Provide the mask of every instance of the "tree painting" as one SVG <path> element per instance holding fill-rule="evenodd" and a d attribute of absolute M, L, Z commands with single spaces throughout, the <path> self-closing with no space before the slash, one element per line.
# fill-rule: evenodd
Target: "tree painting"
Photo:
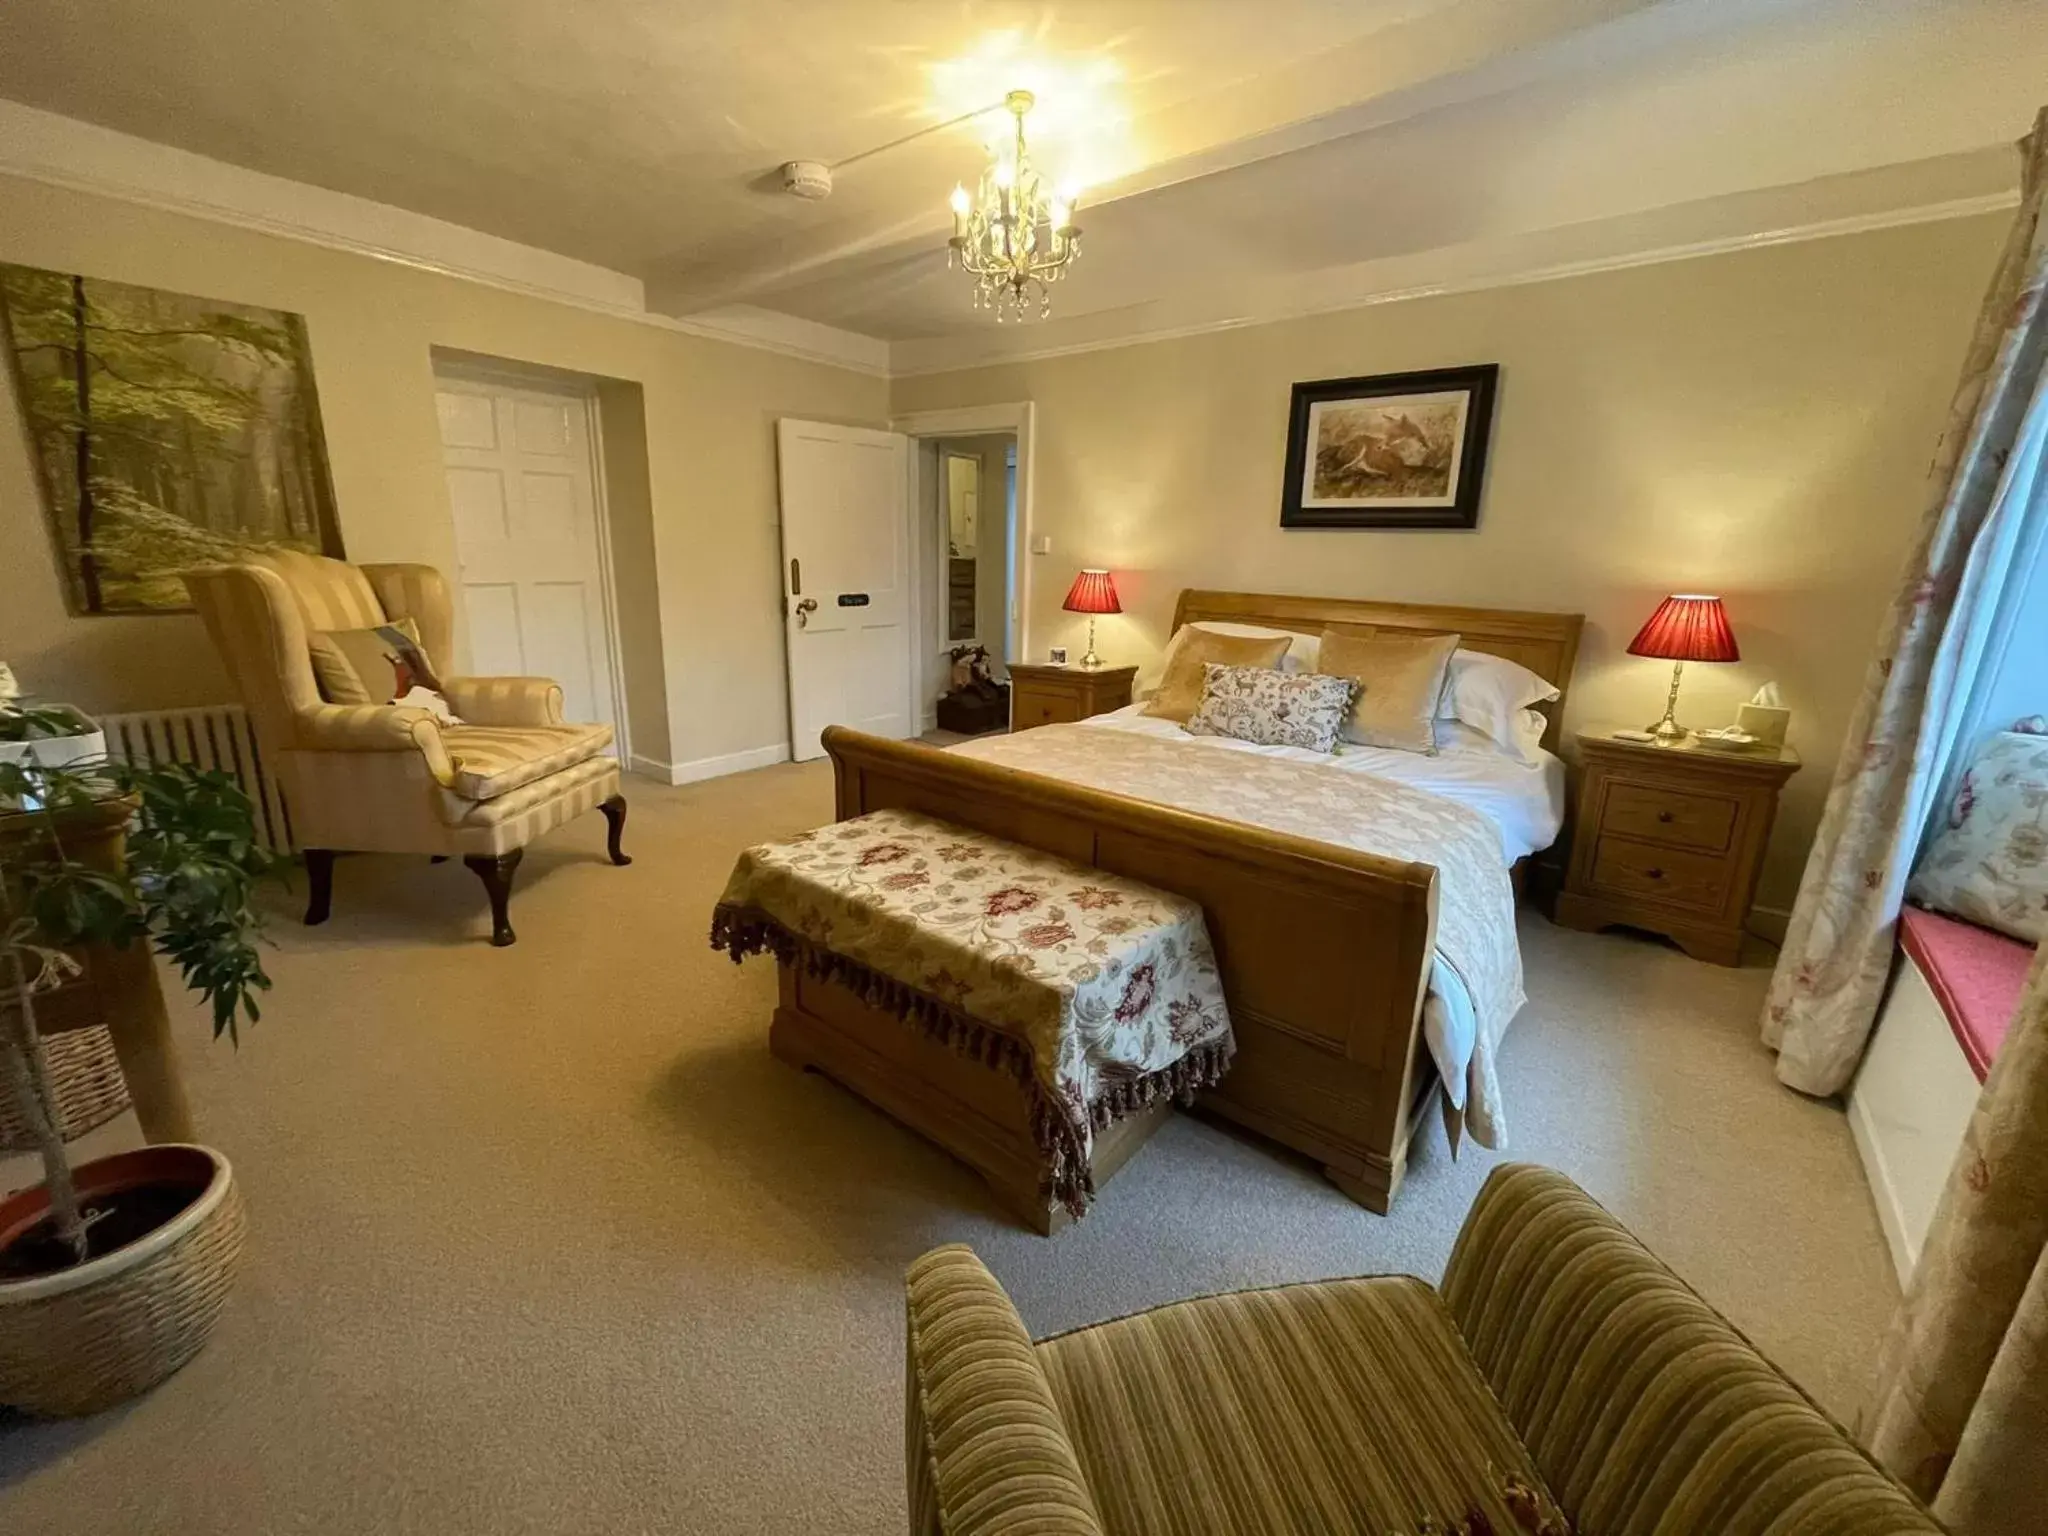
<path fill-rule="evenodd" d="M 15 362 L 15 382 L 41 472 L 48 515 L 73 611 L 86 614 L 178 610 L 190 606 L 179 572 L 281 546 L 339 556 L 341 550 L 303 320 L 296 314 L 0 263 L 0 301 Z"/>

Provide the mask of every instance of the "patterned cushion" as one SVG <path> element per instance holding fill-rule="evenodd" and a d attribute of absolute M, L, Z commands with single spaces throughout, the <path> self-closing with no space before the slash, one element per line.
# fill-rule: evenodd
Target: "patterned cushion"
<path fill-rule="evenodd" d="M 1191 734 L 1223 736 L 1260 744 L 1298 747 L 1322 753 L 1333 753 L 1358 685 L 1351 679 L 1311 673 L 1290 674 L 1266 668 L 1224 666 L 1212 663 L 1206 666 L 1202 701 L 1185 726 Z"/>
<path fill-rule="evenodd" d="M 1324 631 L 1318 664 L 1323 673 L 1352 678 L 1360 685 L 1342 736 L 1359 744 L 1432 754 L 1437 750 L 1434 723 L 1452 657 L 1460 641 L 1457 634 L 1426 636 L 1380 633 L 1364 635 L 1332 629 Z"/>
<path fill-rule="evenodd" d="M 1907 893 L 1922 904 L 2033 944 L 2048 939 L 2048 736 L 2005 731 L 1991 737 L 1964 776 L 1946 823 L 1923 851 Z"/>
<path fill-rule="evenodd" d="M 1507 1477 L 1537 1484 L 1535 1468 L 1429 1286 L 1410 1277 L 1334 1281 L 1207 1297 L 1042 1341 L 1037 1353 L 1106 1532 L 1180 1536 L 1201 1532 L 1413 1532 L 1426 1518 L 1450 1526 L 1477 1506 L 1502 1533 L 1520 1530 L 1500 1490 Z"/>
<path fill-rule="evenodd" d="M 1147 715 L 1185 723 L 1200 704 L 1206 675 L 1205 668 L 1210 662 L 1239 667 L 1278 668 L 1292 641 L 1285 635 L 1258 636 L 1236 635 L 1185 625 L 1168 646 L 1160 685 L 1143 709 Z"/>
<path fill-rule="evenodd" d="M 440 734 L 456 768 L 451 791 L 469 801 L 488 801 L 598 755 L 613 739 L 609 725 L 572 725 L 541 727 L 491 727 L 472 725 L 445 726 Z"/>

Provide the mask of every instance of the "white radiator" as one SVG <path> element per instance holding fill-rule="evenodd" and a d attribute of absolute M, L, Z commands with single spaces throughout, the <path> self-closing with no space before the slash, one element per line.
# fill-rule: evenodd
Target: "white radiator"
<path fill-rule="evenodd" d="M 194 708 L 117 714 L 100 717 L 109 756 L 119 760 L 172 761 L 224 771 L 236 780 L 253 804 L 258 843 L 280 856 L 294 851 L 289 815 L 279 786 L 260 759 L 254 735 L 242 706 L 229 704 Z"/>

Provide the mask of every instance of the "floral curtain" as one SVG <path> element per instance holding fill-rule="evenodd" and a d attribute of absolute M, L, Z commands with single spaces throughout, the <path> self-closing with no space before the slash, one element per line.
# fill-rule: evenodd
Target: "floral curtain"
<path fill-rule="evenodd" d="M 1893 957 L 1894 930 L 1914 855 L 1964 724 L 1967 687 L 1985 643 L 2024 523 L 2048 514 L 2036 492 L 2040 454 L 2014 450 L 2048 429 L 2043 357 L 2048 355 L 2048 232 L 2040 218 L 2048 180 L 2048 108 L 2021 147 L 2024 162 L 2022 203 L 1985 303 L 1930 476 L 1930 506 L 1911 554 L 1840 759 L 1765 1005 L 1762 1038 L 1778 1051 L 1777 1075 L 1795 1089 L 1822 1096 L 1842 1091 L 1854 1075 L 1878 1008 Z"/>
<path fill-rule="evenodd" d="M 1930 1504 L 1956 1536 L 1989 1536 L 2048 1523 L 2048 946 L 2038 954 L 2015 1019 L 1988 1079 L 1880 1360 L 1876 1391 L 1858 1426 L 1862 1439 L 1885 1468 Z"/>

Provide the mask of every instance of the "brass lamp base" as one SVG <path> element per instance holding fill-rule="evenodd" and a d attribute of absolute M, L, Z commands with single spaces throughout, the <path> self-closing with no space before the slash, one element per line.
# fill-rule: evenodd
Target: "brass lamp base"
<path fill-rule="evenodd" d="M 1675 718 L 1675 708 L 1678 699 L 1683 662 L 1674 662 L 1673 675 L 1665 712 L 1661 718 L 1645 728 L 1658 745 L 1674 745 L 1684 740 L 1692 734 L 1689 729 L 1679 724 Z"/>
<path fill-rule="evenodd" d="M 1095 637 L 1095 619 L 1091 616 L 1089 623 L 1088 647 L 1078 664 L 1085 669 L 1099 669 L 1104 663 L 1094 649 Z"/>

